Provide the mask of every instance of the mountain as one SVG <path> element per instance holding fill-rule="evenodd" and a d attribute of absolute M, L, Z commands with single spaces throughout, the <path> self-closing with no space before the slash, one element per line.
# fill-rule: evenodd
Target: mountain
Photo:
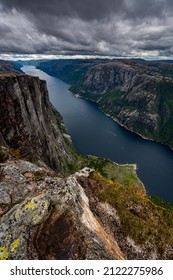
<path fill-rule="evenodd" d="M 0 73 L 0 209 L 0 259 L 22 260 L 27 259 L 131 259 L 173 259 L 173 236 L 172 232 L 173 222 L 173 206 L 156 198 L 148 196 L 142 183 L 137 177 L 135 166 L 131 165 L 119 165 L 108 160 L 90 156 L 81 156 L 76 152 L 64 127 L 62 118 L 50 103 L 45 82 L 35 77 L 25 75 L 13 67 Z"/>
<path fill-rule="evenodd" d="M 140 59 L 126 60 L 128 59 L 119 59 L 117 60 L 88 60 L 84 61 L 80 60 L 63 60 L 43 61 L 36 64 L 38 68 L 71 84 L 70 90 L 75 94 L 87 99 L 97 102 L 103 111 L 129 130 L 138 134 L 145 138 L 159 142 L 173 148 L 173 62 L 153 61 L 147 61 Z"/>
<path fill-rule="evenodd" d="M 17 73 L 22 73 L 21 69 L 19 68 L 21 68 L 21 64 L 17 62 L 9 61 L 0 60 L 0 72 L 11 72 L 9 71 Z"/>

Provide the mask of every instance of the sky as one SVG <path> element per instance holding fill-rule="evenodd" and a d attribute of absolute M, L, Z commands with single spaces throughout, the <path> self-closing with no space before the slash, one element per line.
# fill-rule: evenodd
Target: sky
<path fill-rule="evenodd" d="M 46 58 L 73 57 L 77 58 L 102 56 L 103 57 L 140 57 L 146 59 L 168 58 L 169 59 L 173 58 L 173 0 L 26 0 L 0 0 L 0 58 L 5 59 Z"/>

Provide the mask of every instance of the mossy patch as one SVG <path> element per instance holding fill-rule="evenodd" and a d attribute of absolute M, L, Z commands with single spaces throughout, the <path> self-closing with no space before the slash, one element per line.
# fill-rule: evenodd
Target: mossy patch
<path fill-rule="evenodd" d="M 43 197 L 37 198 L 39 197 L 34 197 L 27 201 L 26 201 L 20 209 L 18 209 L 15 215 L 15 219 L 18 220 L 24 219 L 24 223 L 25 221 L 28 223 L 35 225 L 41 222 L 43 218 L 47 211 L 49 207 L 49 201 L 47 198 Z"/>
<path fill-rule="evenodd" d="M 3 245 L 5 246 L 0 247 L 0 260 L 7 260 L 9 255 L 8 248 L 8 244 Z"/>
<path fill-rule="evenodd" d="M 28 201 L 26 205 L 24 207 L 25 210 L 29 209 L 34 210 L 39 207 L 39 205 L 34 199 L 33 197 L 32 199 Z"/>
<path fill-rule="evenodd" d="M 20 243 L 20 239 L 16 239 L 11 245 L 11 252 L 14 253 L 16 252 L 16 250 Z"/>

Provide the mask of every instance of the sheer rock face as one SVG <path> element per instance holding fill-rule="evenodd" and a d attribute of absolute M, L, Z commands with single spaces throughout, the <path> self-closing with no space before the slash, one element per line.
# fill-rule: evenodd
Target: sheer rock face
<path fill-rule="evenodd" d="M 125 61 L 121 62 L 116 61 L 94 66 L 90 68 L 76 85 L 72 85 L 71 90 L 75 93 L 98 102 L 102 110 L 116 120 L 122 125 L 128 129 L 146 138 L 160 142 L 169 146 L 173 147 L 172 117 L 173 113 L 172 103 L 173 95 L 173 80 L 172 76 L 167 76 L 150 66 L 144 62 L 140 64 L 133 62 L 129 62 Z"/>
<path fill-rule="evenodd" d="M 1 106 L 0 113 L 0 144 L 4 145 L 5 144 L 11 148 L 18 149 L 22 156 L 26 157 L 34 162 L 43 162 L 54 169 L 58 170 L 60 172 L 64 173 L 67 164 L 73 161 L 73 160 L 70 150 L 70 142 L 66 137 L 66 142 L 62 133 L 58 127 L 57 122 L 53 114 L 51 105 L 49 99 L 45 81 L 43 81 L 36 77 L 31 77 L 26 75 L 22 75 L 14 73 L 5 73 L 0 76 L 0 102 Z M 63 120 L 59 119 L 59 123 Z"/>
<path fill-rule="evenodd" d="M 124 126 L 130 130 L 142 135 L 147 136 L 150 138 L 154 137 L 158 133 L 160 128 L 159 104 L 159 97 L 158 86 L 163 77 L 157 72 L 153 76 L 150 69 L 135 64 L 131 64 L 126 61 L 122 62 L 115 61 L 102 64 L 91 67 L 76 86 L 72 86 L 72 91 L 79 94 L 84 97 L 88 97 L 97 102 L 98 102 L 103 111 L 118 121 Z"/>

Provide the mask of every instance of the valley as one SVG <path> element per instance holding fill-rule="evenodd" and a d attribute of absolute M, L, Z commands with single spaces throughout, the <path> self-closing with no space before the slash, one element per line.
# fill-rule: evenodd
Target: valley
<path fill-rule="evenodd" d="M 86 259 L 90 260 L 161 259 L 172 259 L 173 255 L 172 249 L 173 239 L 172 231 L 173 221 L 173 205 L 156 197 L 149 196 L 145 187 L 138 177 L 136 171 L 136 164 L 126 164 L 120 165 L 110 160 L 92 155 L 83 155 L 77 152 L 63 122 L 63 118 L 55 107 L 53 98 L 61 103 L 57 93 L 57 79 L 49 76 L 48 86 L 42 79 L 32 76 L 34 71 L 38 71 L 30 65 L 28 71 L 30 75 L 26 75 L 13 64 L 3 62 L 0 75 L 0 96 L 1 100 L 0 121 L 0 236 L 0 260 L 24 260 L 28 259 L 63 260 L 79 260 Z M 59 80 L 61 99 L 67 99 L 67 94 L 73 99 L 74 103 L 69 102 L 70 108 L 83 116 L 84 108 L 93 116 L 101 118 L 105 122 L 114 128 L 115 122 L 103 114 L 95 104 L 75 97 L 68 90 L 68 86 Z M 130 132 L 125 130 L 117 124 L 116 133 L 108 131 L 105 148 L 110 135 L 115 138 L 118 131 L 122 130 L 136 144 L 136 140 L 162 147 L 158 144 L 144 140 Z M 88 137 L 93 136 L 87 130 L 83 122 L 83 132 L 86 131 Z M 91 139 L 87 138 L 84 134 L 84 138 L 92 144 Z M 51 100 L 54 105 L 50 102 L 48 90 L 50 91 Z M 72 115 L 66 114 L 72 121 Z M 92 118 L 88 126 L 94 123 Z M 54 81 L 50 87 L 50 80 Z M 79 130 L 75 137 L 79 137 Z M 97 139 L 96 144 L 101 143 Z M 63 86 L 66 91 L 62 92 Z M 101 126 L 96 122 L 96 126 Z"/>
<path fill-rule="evenodd" d="M 145 138 L 156 141 L 173 148 L 173 129 L 172 125 L 173 121 L 173 62 L 162 62 L 146 61 L 141 59 L 128 60 L 116 59 L 111 61 L 105 60 L 65 60 L 41 61 L 36 63 L 36 67 L 71 84 L 70 91 L 77 95 L 98 103 L 100 108 L 107 114 L 117 121 L 127 129 L 140 135 Z"/>

